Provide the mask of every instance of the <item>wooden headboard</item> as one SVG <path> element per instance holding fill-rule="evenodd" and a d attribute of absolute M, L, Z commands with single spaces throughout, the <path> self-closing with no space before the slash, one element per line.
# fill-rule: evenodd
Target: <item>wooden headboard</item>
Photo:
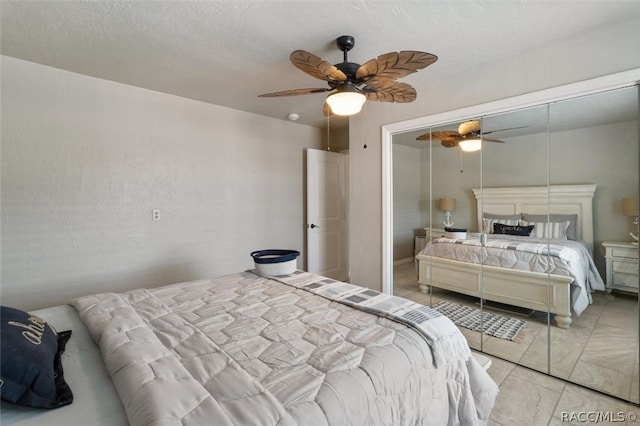
<path fill-rule="evenodd" d="M 524 213 L 535 214 L 578 214 L 577 230 L 577 239 L 586 241 L 593 247 L 594 238 L 593 229 L 593 199 L 596 188 L 596 184 L 582 184 L 578 185 L 561 185 L 522 187 L 501 187 L 473 189 L 477 204 L 478 229 L 482 229 L 482 212 L 507 215 Z"/>

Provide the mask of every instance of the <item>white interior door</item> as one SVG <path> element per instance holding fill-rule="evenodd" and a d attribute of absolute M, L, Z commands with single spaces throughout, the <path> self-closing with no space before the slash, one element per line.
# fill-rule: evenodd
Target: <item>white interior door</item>
<path fill-rule="evenodd" d="M 307 149 L 307 267 L 309 272 L 315 273 L 339 280 L 347 280 L 347 228 L 346 154 L 312 149 Z"/>

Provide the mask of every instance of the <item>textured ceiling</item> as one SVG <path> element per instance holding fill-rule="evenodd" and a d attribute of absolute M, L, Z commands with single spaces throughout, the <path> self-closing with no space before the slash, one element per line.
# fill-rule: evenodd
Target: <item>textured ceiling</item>
<path fill-rule="evenodd" d="M 402 50 L 422 50 L 439 56 L 437 63 L 401 80 L 415 86 L 419 96 L 428 96 L 420 91 L 421 85 L 445 76 L 453 70 L 463 70 L 507 56 L 543 47 L 604 25 L 610 25 L 640 16 L 638 1 L 557 1 L 553 2 L 517 1 L 262 1 L 22 1 L 2 0 L 1 5 L 1 54 L 75 72 L 281 119 L 293 112 L 300 114 L 300 123 L 323 127 L 327 121 L 322 114 L 323 94 L 278 98 L 257 98 L 259 94 L 296 88 L 325 87 L 325 83 L 308 76 L 291 65 L 288 55 L 295 49 L 305 49 L 332 63 L 342 62 L 342 54 L 335 46 L 335 38 L 346 34 L 356 36 L 356 45 L 349 55 L 349 61 L 362 63 L 383 53 Z M 346 119 L 332 119 L 331 126 L 345 126 Z"/>

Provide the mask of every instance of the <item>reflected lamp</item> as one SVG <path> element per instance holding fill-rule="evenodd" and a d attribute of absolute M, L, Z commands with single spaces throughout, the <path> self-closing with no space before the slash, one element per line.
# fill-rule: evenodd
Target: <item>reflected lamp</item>
<path fill-rule="evenodd" d="M 624 216 L 634 217 L 634 222 L 632 223 L 636 226 L 636 230 L 639 222 L 638 215 L 638 197 L 629 197 L 627 198 L 623 198 L 622 205 L 622 212 Z M 633 234 L 633 232 L 630 232 L 630 235 L 633 239 L 632 243 L 638 244 L 638 234 Z"/>
<path fill-rule="evenodd" d="M 439 198 L 439 209 L 445 212 L 445 219 L 443 223 L 445 227 L 451 227 L 455 223 L 451 219 L 451 212 L 455 211 L 456 205 L 456 199 L 449 197 Z"/>
<path fill-rule="evenodd" d="M 480 139 L 466 139 L 458 142 L 459 147 L 464 151 L 467 152 L 472 152 L 480 150 L 482 146 L 482 140 Z"/>

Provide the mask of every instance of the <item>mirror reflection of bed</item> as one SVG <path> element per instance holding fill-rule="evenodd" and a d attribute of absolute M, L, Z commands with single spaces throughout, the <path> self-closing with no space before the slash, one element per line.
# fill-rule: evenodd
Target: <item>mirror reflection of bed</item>
<path fill-rule="evenodd" d="M 483 215 L 549 214 L 547 222 L 556 222 L 557 214 L 577 214 L 577 239 L 591 248 L 597 274 L 606 282 L 607 268 L 604 243 L 615 242 L 630 243 L 629 231 L 638 232 L 633 220 L 622 215 L 622 199 L 638 194 L 638 124 L 637 87 L 632 87 L 480 118 L 483 129 L 520 128 L 492 135 L 506 143 L 484 143 L 480 153 L 464 153 L 433 142 L 427 146 L 412 145 L 408 140 L 424 133 L 425 129 L 394 137 L 394 293 L 432 305 L 446 301 L 527 322 L 511 341 L 461 327 L 472 348 L 631 401 L 638 402 L 638 290 L 606 292 L 598 285 L 586 292 L 592 297 L 576 306 L 574 277 L 561 272 L 555 285 L 543 273 L 532 280 L 538 284 L 509 286 L 516 280 L 522 280 L 528 273 L 515 272 L 514 277 L 500 278 L 498 273 L 514 274 L 499 264 L 481 271 L 461 262 L 466 259 L 443 259 L 433 253 L 423 255 L 420 281 L 415 263 L 402 263 L 403 255 L 402 234 L 414 241 L 414 235 L 423 235 L 427 227 L 435 237 L 442 234 L 444 213 L 438 209 L 438 198 L 451 197 L 457 200 L 453 217 L 456 227 L 468 228 L 468 239 L 482 227 Z M 420 181 L 418 189 L 420 224 L 409 228 L 407 191 L 411 165 L 403 162 L 402 171 L 395 170 L 398 161 L 414 161 Z M 625 266 L 632 269 L 631 282 L 638 288 L 636 261 Z M 522 187 L 546 188 L 532 199 Z M 546 191 L 548 186 L 574 190 L 551 196 L 554 190 Z M 431 130 L 452 130 L 458 123 L 438 125 Z M 440 251 L 462 251 L 462 243 L 452 249 L 440 248 Z M 506 188 L 520 188 L 511 194 L 501 193 Z M 579 192 L 593 193 L 578 201 Z M 420 149 L 419 161 L 415 160 L 415 148 Z"/>
<path fill-rule="evenodd" d="M 487 300 L 539 311 L 550 310 L 555 324 L 561 328 L 570 328 L 572 313 L 581 314 L 592 301 L 591 293 L 596 290 L 604 291 L 605 287 L 592 260 L 593 232 L 591 207 L 596 185 L 557 185 L 537 187 L 514 187 L 474 189 L 478 214 L 478 230 L 482 229 L 486 242 L 476 232 L 463 239 L 452 238 L 433 239 L 417 258 L 419 262 L 419 284 L 425 294 L 429 285 L 483 298 Z M 549 205 L 553 210 L 549 214 Z M 499 233 L 493 227 L 499 227 Z"/>

